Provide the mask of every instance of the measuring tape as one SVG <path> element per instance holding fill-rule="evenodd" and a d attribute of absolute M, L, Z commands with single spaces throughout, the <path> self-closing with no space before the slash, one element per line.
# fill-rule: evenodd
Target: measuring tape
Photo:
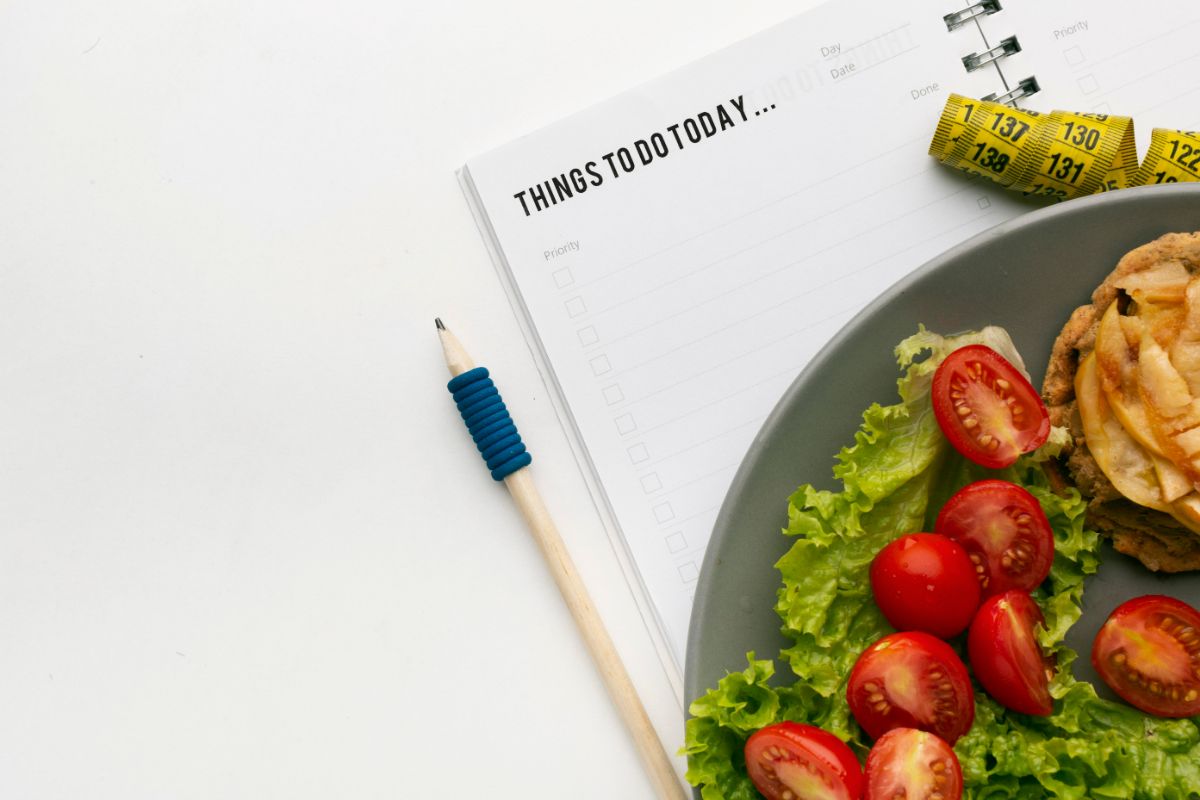
<path fill-rule="evenodd" d="M 985 177 L 1017 192 L 1059 201 L 1079 196 L 1142 185 L 1200 181 L 1200 132 L 1154 129 L 1146 158 L 1139 167 L 1131 118 L 1105 114 L 1053 111 L 1046 114 L 951 94 L 941 115 L 928 153 L 944 164 L 965 172 Z"/>

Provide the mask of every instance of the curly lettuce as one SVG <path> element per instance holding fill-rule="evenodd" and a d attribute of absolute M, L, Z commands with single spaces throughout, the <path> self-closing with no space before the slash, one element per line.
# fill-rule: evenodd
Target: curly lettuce
<path fill-rule="evenodd" d="M 1040 642 L 1056 656 L 1059 668 L 1050 688 L 1056 708 L 1049 718 L 1011 713 L 977 690 L 975 725 L 955 746 L 963 769 L 966 798 L 1106 798 L 1138 800 L 1192 800 L 1200 796 L 1200 718 L 1164 721 L 1098 697 L 1090 684 L 1074 680 L 1070 667 L 1077 655 L 1063 643 L 1067 631 L 1080 617 L 1084 581 L 1098 570 L 1098 534 L 1084 526 L 1084 502 L 1075 491 L 1055 494 L 1038 463 L 1061 448 L 1064 432 L 1058 430 L 1047 445 L 1005 470 L 984 470 L 956 454 L 939 430 L 928 399 L 932 373 L 949 352 L 968 343 L 986 343 L 1020 367 L 1020 358 L 1002 329 L 946 338 L 923 329 L 897 346 L 899 403 L 868 407 L 853 444 L 839 452 L 834 468 L 840 491 L 801 486 L 790 499 L 787 534 L 796 540 L 776 565 L 783 579 L 775 607 L 791 645 L 779 654 L 796 679 L 791 685 L 776 686 L 774 662 L 750 656 L 747 670 L 728 674 L 716 687 L 691 704 L 687 730 L 688 780 L 700 788 L 703 800 L 751 800 L 759 796 L 746 774 L 742 750 L 747 737 L 762 726 L 786 719 L 816 725 L 841 736 L 863 758 L 871 743 L 849 713 L 844 686 L 857 656 L 878 638 L 893 632 L 870 597 L 869 566 L 876 553 L 892 539 L 909 532 L 932 529 L 937 510 L 958 488 L 983 477 L 1000 477 L 1022 484 L 1039 500 L 1053 528 L 1057 553 L 1048 580 L 1034 594 L 1046 618 Z"/>

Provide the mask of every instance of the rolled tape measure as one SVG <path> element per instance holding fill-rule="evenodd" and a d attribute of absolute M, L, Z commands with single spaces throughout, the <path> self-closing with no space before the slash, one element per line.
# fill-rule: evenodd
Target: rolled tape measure
<path fill-rule="evenodd" d="M 928 153 L 943 163 L 958 170 L 985 177 L 1022 194 L 1059 201 L 1099 192 L 1149 184 L 1200 181 L 1200 132 L 1153 129 L 1148 154 L 1139 167 L 1131 118 L 1105 114 L 1055 111 L 1045 114 L 951 94 L 941 115 Z"/>

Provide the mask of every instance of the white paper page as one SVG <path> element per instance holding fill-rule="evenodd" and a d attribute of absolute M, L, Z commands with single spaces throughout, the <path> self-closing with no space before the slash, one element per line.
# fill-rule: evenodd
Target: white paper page
<path fill-rule="evenodd" d="M 967 75 L 960 58 L 982 47 L 975 26 L 947 33 L 942 3 L 881 4 L 861 1 L 830 4 L 470 162 L 467 167 L 551 374 L 569 409 L 568 425 L 580 438 L 678 665 L 682 664 L 692 597 L 701 559 L 719 506 L 748 445 L 785 388 L 826 341 L 877 293 L 944 249 L 1029 207 L 938 165 L 925 152 L 948 91 L 980 95 L 1001 89 L 994 68 Z M 589 163 L 603 181 L 540 211 L 534 207 L 530 187 Z M 728 114 L 733 125 L 699 141 L 675 138 L 669 127 L 699 116 Z M 668 154 L 642 165 L 633 143 L 660 132 Z M 635 169 L 614 173 L 603 156 L 630 147 Z"/>
<path fill-rule="evenodd" d="M 992 38 L 1016 33 L 1023 48 L 1021 54 L 1003 60 L 1003 71 L 1010 81 L 1035 74 L 1043 91 L 1021 105 L 1039 110 L 1059 109 L 1130 116 L 1134 119 L 1139 155 L 1144 155 L 1152 128 L 1196 129 L 1200 124 L 1200 4 L 1178 0 L 1142 0 L 1135 4 L 1081 0 L 1011 0 L 984 24 Z"/>

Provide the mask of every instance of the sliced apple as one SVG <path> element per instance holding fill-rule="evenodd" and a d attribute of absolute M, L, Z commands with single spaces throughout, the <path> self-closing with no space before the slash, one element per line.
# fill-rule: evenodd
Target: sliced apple
<path fill-rule="evenodd" d="M 1174 342 L 1169 350 L 1171 361 L 1186 381 L 1193 395 L 1200 395 L 1200 342 L 1190 342 L 1179 339 Z"/>
<path fill-rule="evenodd" d="M 1147 331 L 1143 338 L 1139 349 L 1137 365 L 1138 387 L 1152 435 L 1166 457 L 1182 470 L 1194 484 L 1200 483 L 1200 457 L 1189 451 L 1195 437 L 1188 434 L 1200 424 L 1200 403 L 1194 400 L 1185 381 L 1170 361 L 1165 351 Z"/>
<path fill-rule="evenodd" d="M 1076 398 L 1088 449 L 1103 473 L 1120 493 L 1137 504 L 1162 511 L 1170 512 L 1170 505 L 1164 498 L 1152 458 L 1123 427 L 1120 422 L 1112 413 L 1099 382 L 1096 355 L 1092 352 L 1081 362 L 1075 376 Z M 1186 489 L 1191 490 L 1190 481 Z"/>
<path fill-rule="evenodd" d="M 1195 487 L 1184 472 L 1167 459 L 1147 452 L 1147 456 L 1151 459 L 1163 497 L 1165 502 L 1172 502 L 1194 491 Z"/>
<path fill-rule="evenodd" d="M 1145 328 L 1145 323 L 1140 317 L 1132 315 L 1123 315 L 1117 312 L 1115 316 L 1117 323 L 1121 330 L 1125 338 L 1127 346 L 1130 347 L 1131 355 L 1136 353 L 1140 345 L 1141 338 Z"/>
<path fill-rule="evenodd" d="M 1112 412 L 1135 440 L 1152 454 L 1166 457 L 1151 430 L 1150 423 L 1140 398 L 1137 385 L 1137 363 L 1133 356 L 1143 333 L 1137 318 L 1121 317 L 1114 302 L 1101 318 L 1094 349 L 1098 379 Z M 1132 344 L 1127 341 L 1126 330 L 1138 333 Z"/>
<path fill-rule="evenodd" d="M 1135 387 L 1136 362 L 1133 356 L 1135 347 L 1140 340 L 1140 333 L 1135 343 L 1127 342 L 1116 303 L 1112 303 L 1102 317 L 1098 327 L 1094 352 L 1097 358 L 1098 378 L 1102 387 L 1115 409 L 1121 402 L 1133 400 L 1135 396 L 1130 390 Z"/>
<path fill-rule="evenodd" d="M 1200 533 L 1200 495 L 1194 492 L 1171 504 L 1169 513 L 1181 523 L 1194 532 Z"/>
<path fill-rule="evenodd" d="M 1185 266 L 1178 261 L 1160 263 L 1151 269 L 1129 274 L 1114 283 L 1116 287 L 1123 290 L 1140 304 L 1145 303 L 1176 304 L 1184 302 L 1190 276 Z"/>
<path fill-rule="evenodd" d="M 1200 396 L 1200 280 L 1195 280 L 1187 287 L 1184 322 L 1174 343 L 1168 348 L 1171 360 L 1177 369 L 1187 382 L 1193 395 Z"/>
<path fill-rule="evenodd" d="M 1100 319 L 1093 352 L 1081 362 L 1076 375 L 1076 398 L 1089 450 L 1114 487 L 1133 502 L 1168 513 L 1200 534 L 1200 416 L 1200 278 L 1193 280 L 1184 264 L 1174 260 L 1123 278 L 1115 284 L 1134 300 L 1123 315 L 1114 301 Z"/>
<path fill-rule="evenodd" d="M 1193 458 L 1200 453 L 1200 427 L 1196 427 L 1174 435 L 1174 439 L 1184 453 Z"/>
<path fill-rule="evenodd" d="M 1161 347 L 1147 327 L 1143 335 L 1138 352 L 1137 369 L 1138 387 L 1142 400 L 1160 416 L 1167 419 L 1175 419 L 1187 413 L 1191 406 L 1193 398 L 1187 383 L 1169 359 L 1166 351 Z"/>
<path fill-rule="evenodd" d="M 1181 304 L 1168 306 L 1150 303 L 1137 306 L 1137 318 L 1144 328 L 1129 332 L 1139 336 L 1144 330 L 1150 333 L 1160 346 L 1168 348 L 1178 339 L 1185 325 L 1186 315 L 1185 307 Z"/>

